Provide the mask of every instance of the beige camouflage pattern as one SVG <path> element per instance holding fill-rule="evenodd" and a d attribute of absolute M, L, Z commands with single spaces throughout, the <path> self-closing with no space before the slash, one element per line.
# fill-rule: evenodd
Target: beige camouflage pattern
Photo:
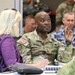
<path fill-rule="evenodd" d="M 74 12 L 75 15 L 75 3 L 74 5 L 68 5 L 66 2 L 66 1 L 62 3 L 58 6 L 58 7 L 56 11 L 56 24 L 58 22 L 62 22 L 62 19 L 64 12 L 69 11 L 70 11 Z"/>
<path fill-rule="evenodd" d="M 17 45 L 19 49 L 19 51 L 21 55 L 23 58 L 24 63 L 35 63 L 45 58 L 47 58 L 49 60 L 50 64 L 53 64 L 54 63 L 54 59 L 57 59 L 57 57 L 60 61 L 66 62 L 71 60 L 72 58 L 72 53 L 73 53 L 70 45 L 69 49 L 70 47 L 70 49 L 65 51 L 64 49 L 64 55 L 62 52 L 61 55 L 59 53 L 58 58 L 57 56 L 59 48 L 60 47 L 62 46 L 62 43 L 61 43 L 56 40 L 52 38 L 51 38 L 50 34 L 48 34 L 46 39 L 42 40 L 37 34 L 35 29 L 35 31 L 28 33 L 24 34 L 21 39 L 18 40 Z M 69 55 L 70 58 L 68 58 Z M 71 50 L 70 52 L 68 51 Z M 64 57 L 65 56 L 67 57 Z"/>
<path fill-rule="evenodd" d="M 57 59 L 61 62 L 64 63 L 68 62 L 72 59 L 74 54 L 73 53 L 73 48 L 71 44 L 68 46 L 61 45 L 60 47 L 59 47 Z"/>

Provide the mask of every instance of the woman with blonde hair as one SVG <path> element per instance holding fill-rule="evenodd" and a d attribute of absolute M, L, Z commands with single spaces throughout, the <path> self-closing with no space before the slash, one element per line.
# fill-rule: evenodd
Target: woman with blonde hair
<path fill-rule="evenodd" d="M 5 9 L 7 10 L 3 10 L 0 15 L 0 71 L 2 72 L 10 70 L 6 67 L 10 67 L 8 66 L 19 63 L 23 63 L 22 59 L 18 51 L 17 47 L 13 38 L 14 37 L 18 37 L 19 35 L 19 23 L 21 19 L 22 16 L 21 16 L 20 12 L 14 9 Z M 36 62 L 38 63 L 31 65 L 34 66 L 40 68 L 41 68 L 48 64 L 48 60 L 46 59 L 43 60 L 39 62 Z M 28 64 L 30 65 L 32 64 Z"/>

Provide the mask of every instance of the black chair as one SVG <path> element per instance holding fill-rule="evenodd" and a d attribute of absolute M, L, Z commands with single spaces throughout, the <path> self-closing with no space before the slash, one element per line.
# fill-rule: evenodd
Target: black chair
<path fill-rule="evenodd" d="M 17 72 L 22 75 L 33 75 L 34 74 L 35 75 L 43 73 L 43 70 L 40 69 L 32 66 L 30 66 L 23 64 L 14 64 L 16 65 L 11 65 L 9 68 L 12 70 Z"/>

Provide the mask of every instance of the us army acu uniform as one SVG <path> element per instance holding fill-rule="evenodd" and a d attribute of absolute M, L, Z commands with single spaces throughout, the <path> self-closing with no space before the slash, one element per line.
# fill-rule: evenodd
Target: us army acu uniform
<path fill-rule="evenodd" d="M 75 15 L 75 2 L 73 5 L 68 5 L 66 1 L 62 3 L 58 6 L 58 7 L 56 11 L 56 23 L 59 22 L 63 21 L 62 20 L 63 14 L 67 11 L 69 11 L 74 12 Z"/>
<path fill-rule="evenodd" d="M 63 45 L 56 40 L 51 38 L 51 36 L 49 35 L 47 35 L 47 38 L 43 40 L 39 37 L 36 31 L 35 29 L 35 31 L 28 33 L 24 34 L 21 39 L 18 40 L 18 45 L 17 43 L 19 50 L 19 51 L 21 55 L 23 58 L 24 63 L 34 63 L 38 62 L 38 61 L 43 59 L 46 58 L 49 60 L 50 64 L 53 64 L 54 63 L 54 59 L 57 59 L 57 57 L 60 61 L 65 62 L 70 61 L 72 58 L 72 54 L 71 45 L 70 47 L 66 47 L 66 50 L 62 50 L 61 55 L 57 56 L 58 52 L 59 49 L 63 49 L 64 47 Z M 69 52 L 67 48 L 70 48 L 70 50 Z M 61 48 L 62 46 L 63 48 Z"/>

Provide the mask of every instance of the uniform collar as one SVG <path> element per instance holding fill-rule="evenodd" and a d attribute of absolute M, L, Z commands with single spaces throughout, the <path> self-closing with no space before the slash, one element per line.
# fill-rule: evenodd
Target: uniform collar
<path fill-rule="evenodd" d="M 39 38 L 42 38 L 38 35 L 36 30 L 34 30 L 33 34 L 34 32 L 34 35 L 38 38 L 35 40 L 40 41 L 42 40 Z M 51 37 L 48 33 L 47 36 L 46 40 L 43 41 L 50 42 L 48 41 L 52 42 L 51 38 L 49 37 Z"/>

